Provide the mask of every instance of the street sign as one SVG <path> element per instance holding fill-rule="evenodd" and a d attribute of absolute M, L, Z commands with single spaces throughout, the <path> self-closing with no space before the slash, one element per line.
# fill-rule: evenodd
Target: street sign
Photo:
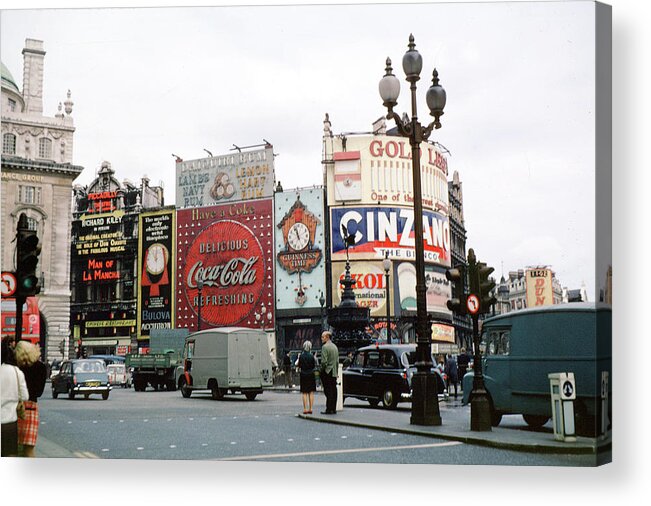
<path fill-rule="evenodd" d="M 15 274 L 11 272 L 2 272 L 1 277 L 1 281 L 0 285 L 2 297 L 10 297 L 14 295 L 16 291 L 17 284 Z"/>
<path fill-rule="evenodd" d="M 562 397 L 566 399 L 573 399 L 574 389 L 574 384 L 571 380 L 567 380 L 563 382 L 562 389 Z"/>
<path fill-rule="evenodd" d="M 467 307 L 469 312 L 473 315 L 477 314 L 478 313 L 480 308 L 479 301 L 478 297 L 474 294 L 470 294 L 467 298 Z"/>

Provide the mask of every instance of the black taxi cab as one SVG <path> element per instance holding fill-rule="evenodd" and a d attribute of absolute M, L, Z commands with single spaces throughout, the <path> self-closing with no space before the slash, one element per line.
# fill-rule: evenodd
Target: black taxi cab
<path fill-rule="evenodd" d="M 385 408 L 392 409 L 396 408 L 398 403 L 411 401 L 411 379 L 416 370 L 416 344 L 407 344 L 387 345 L 381 344 L 368 346 L 358 349 L 353 356 L 349 366 L 343 369 L 343 398 L 355 398 L 367 401 L 371 406 L 376 407 L 381 401 Z M 445 390 L 445 379 L 439 370 L 433 367 L 432 371 L 436 380 L 438 394 L 443 394 Z"/>

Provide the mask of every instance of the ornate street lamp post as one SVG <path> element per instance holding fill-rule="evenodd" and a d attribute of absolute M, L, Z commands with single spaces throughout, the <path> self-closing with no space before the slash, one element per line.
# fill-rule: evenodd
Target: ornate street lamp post
<path fill-rule="evenodd" d="M 200 278 L 197 282 L 198 296 L 198 306 L 197 310 L 198 318 L 197 327 L 197 331 L 201 331 L 201 318 L 202 300 L 202 296 L 203 282 Z"/>
<path fill-rule="evenodd" d="M 391 344 L 391 337 L 390 314 L 390 302 L 389 279 L 389 273 L 392 266 L 392 262 L 388 257 L 388 250 L 385 254 L 385 257 L 383 261 L 383 268 L 385 272 L 386 296 L 386 320 L 387 344 Z"/>
<path fill-rule="evenodd" d="M 414 38 L 411 34 L 409 38 L 408 50 L 403 57 L 402 66 L 410 85 L 412 114 L 411 120 L 407 116 L 404 121 L 394 111 L 400 91 L 400 84 L 398 78 L 392 74 L 391 60 L 386 58 L 386 73 L 379 83 L 379 93 L 388 112 L 386 119 L 394 119 L 400 136 L 409 138 L 412 154 L 413 188 L 415 234 L 417 314 L 416 321 L 416 364 L 417 371 L 412 378 L 412 405 L 411 424 L 420 425 L 441 425 L 441 419 L 438 404 L 437 386 L 431 368 L 431 332 L 427 314 L 422 215 L 420 144 L 428 139 L 433 129 L 441 127 L 439 119 L 443 112 L 446 100 L 445 90 L 439 85 L 438 72 L 434 68 L 432 83 L 426 94 L 426 101 L 434 121 L 424 128 L 417 120 L 416 85 L 422 69 L 422 57 L 415 48 Z"/>

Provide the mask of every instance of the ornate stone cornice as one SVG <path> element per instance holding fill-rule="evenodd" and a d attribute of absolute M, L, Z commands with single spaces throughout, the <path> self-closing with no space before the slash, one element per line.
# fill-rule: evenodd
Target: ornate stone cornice
<path fill-rule="evenodd" d="M 75 131 L 74 125 L 68 125 L 63 123 L 57 118 L 42 117 L 38 120 L 20 119 L 14 116 L 2 115 L 2 122 L 5 127 L 13 126 L 13 129 L 22 135 L 23 133 L 29 132 L 33 135 L 39 135 L 46 127 L 49 131 L 54 130 L 59 130 L 66 131 L 71 133 Z"/>
<path fill-rule="evenodd" d="M 71 176 L 73 180 L 85 169 L 81 166 L 66 163 L 59 163 L 47 161 L 34 160 L 30 160 L 20 157 L 2 154 L 1 160 L 2 170 L 33 171 Z"/>

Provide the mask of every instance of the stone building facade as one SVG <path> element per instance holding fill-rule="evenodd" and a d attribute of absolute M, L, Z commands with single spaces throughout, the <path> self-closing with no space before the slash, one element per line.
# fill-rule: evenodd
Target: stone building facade
<path fill-rule="evenodd" d="M 0 255 L 3 270 L 13 271 L 15 267 L 15 244 L 10 241 L 15 234 L 19 216 L 23 213 L 27 216 L 30 227 L 36 230 L 42 246 L 37 272 L 41 273 L 41 291 L 37 298 L 41 321 L 41 346 L 47 359 L 51 360 L 62 357 L 60 345 L 70 333 L 70 288 L 69 284 L 71 201 L 72 184 L 82 171 L 82 167 L 73 164 L 73 137 L 75 130 L 72 114 L 73 103 L 69 89 L 65 100 L 58 104 L 58 112 L 53 116 L 45 116 L 43 104 L 44 64 L 45 52 L 42 40 L 26 39 L 24 49 L 23 86 L 21 91 L 9 69 L 2 65 L 1 117 L 2 147 L 1 178 L 2 182 L 1 213 L 0 223 L 2 238 Z"/>

